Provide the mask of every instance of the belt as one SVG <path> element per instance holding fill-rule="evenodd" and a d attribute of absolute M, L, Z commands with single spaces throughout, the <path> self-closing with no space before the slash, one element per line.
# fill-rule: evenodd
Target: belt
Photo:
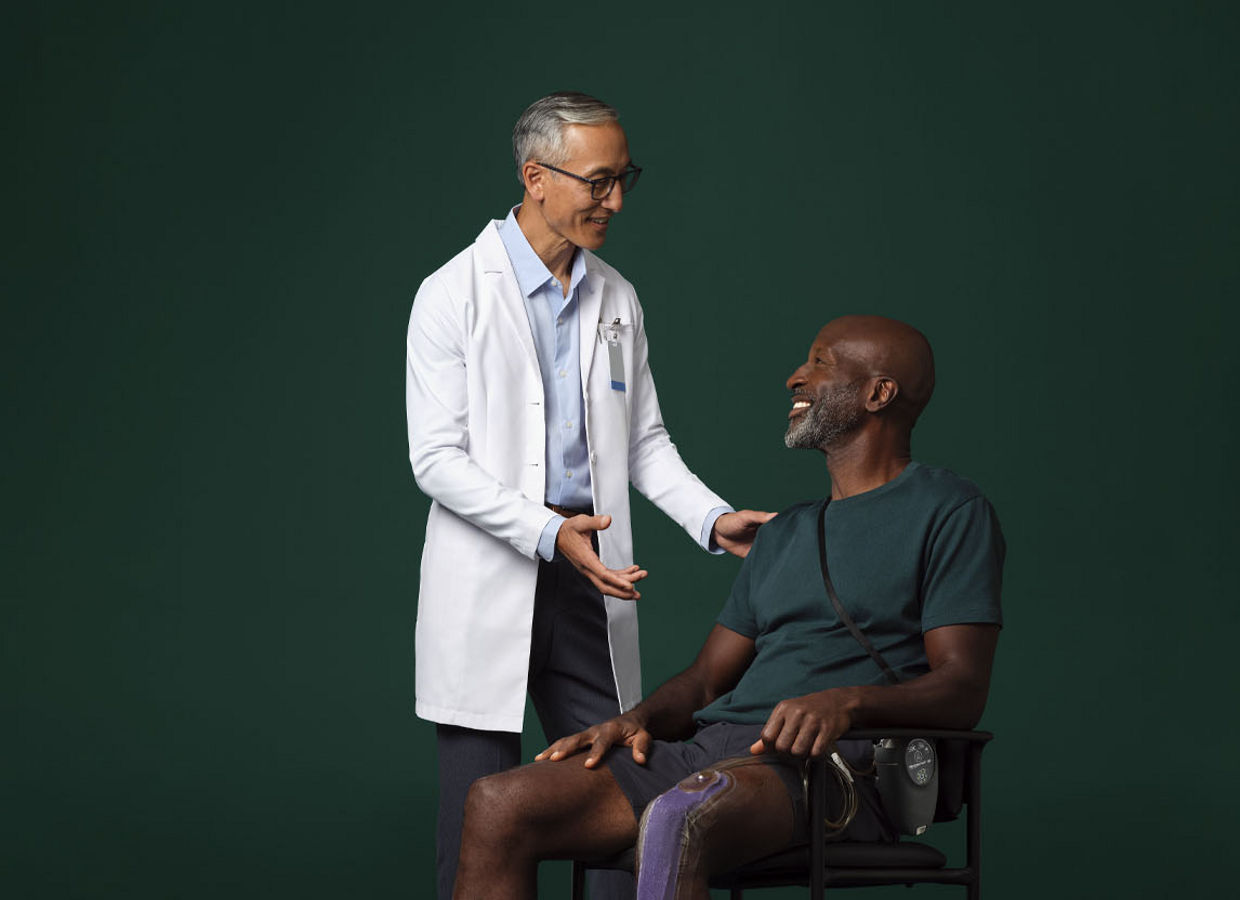
<path fill-rule="evenodd" d="M 594 514 L 592 508 L 574 509 L 565 507 L 547 502 L 545 506 L 553 511 L 566 518 L 569 518 L 580 515 L 585 515 L 590 516 Z"/>

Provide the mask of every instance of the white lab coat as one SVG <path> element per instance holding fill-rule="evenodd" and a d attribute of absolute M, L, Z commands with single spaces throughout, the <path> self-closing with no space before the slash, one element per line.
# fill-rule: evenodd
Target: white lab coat
<path fill-rule="evenodd" d="M 490 222 L 473 243 L 423 282 L 413 304 L 407 340 L 407 411 L 411 463 L 418 486 L 432 498 L 423 550 L 416 633 L 416 710 L 423 719 L 478 729 L 519 732 L 523 726 L 539 536 L 554 514 L 545 507 L 545 422 L 542 384 L 528 315 L 496 222 Z M 611 267 L 584 249 L 587 280 L 579 294 L 581 369 L 594 510 L 612 515 L 612 527 L 598 534 L 601 560 L 616 569 L 633 563 L 628 484 L 632 484 L 698 541 L 708 512 L 725 503 L 687 469 L 665 430 L 648 364 L 642 310 L 631 285 Z M 606 597 L 612 668 L 622 708 L 630 708 L 642 697 L 635 603 Z M 625 390 L 612 387 L 608 345 L 600 340 L 599 324 L 618 320 Z"/>

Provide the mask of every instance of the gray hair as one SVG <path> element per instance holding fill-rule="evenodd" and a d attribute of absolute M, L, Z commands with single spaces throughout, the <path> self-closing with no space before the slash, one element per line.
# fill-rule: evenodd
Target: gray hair
<path fill-rule="evenodd" d="M 513 130 L 513 149 L 519 182 L 525 184 L 521 172 L 523 164 L 530 160 L 546 162 L 550 165 L 560 165 L 568 159 L 563 139 L 564 126 L 573 124 L 594 125 L 617 121 L 618 113 L 616 109 L 591 96 L 575 91 L 565 91 L 551 94 L 536 101 L 527 108 L 518 120 Z"/>

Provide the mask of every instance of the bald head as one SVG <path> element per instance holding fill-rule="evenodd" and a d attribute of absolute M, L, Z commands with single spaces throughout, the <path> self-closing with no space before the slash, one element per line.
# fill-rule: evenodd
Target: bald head
<path fill-rule="evenodd" d="M 906 323 L 880 316 L 866 315 L 849 315 L 832 320 L 819 331 L 815 344 L 834 356 L 837 362 L 855 368 L 857 377 L 868 379 L 886 377 L 894 381 L 897 389 L 891 404 L 892 410 L 908 416 L 911 426 L 930 400 L 935 384 L 934 360 L 929 342 L 921 332 Z"/>

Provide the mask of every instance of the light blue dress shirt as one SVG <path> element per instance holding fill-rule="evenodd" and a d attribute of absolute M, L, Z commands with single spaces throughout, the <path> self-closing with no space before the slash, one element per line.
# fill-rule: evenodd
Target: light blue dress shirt
<path fill-rule="evenodd" d="M 579 291 L 587 276 L 583 252 L 575 252 L 567 297 L 559 280 L 555 278 L 531 247 L 516 220 L 517 205 L 497 228 L 513 267 L 527 311 L 543 384 L 546 433 L 546 502 L 569 508 L 593 508 L 580 363 Z M 545 527 L 538 543 L 538 555 L 548 561 L 554 557 L 556 536 L 565 517 L 557 515 Z M 707 516 L 699 544 L 713 553 L 722 553 L 711 538 L 715 521 L 732 507 L 717 507 Z"/>

